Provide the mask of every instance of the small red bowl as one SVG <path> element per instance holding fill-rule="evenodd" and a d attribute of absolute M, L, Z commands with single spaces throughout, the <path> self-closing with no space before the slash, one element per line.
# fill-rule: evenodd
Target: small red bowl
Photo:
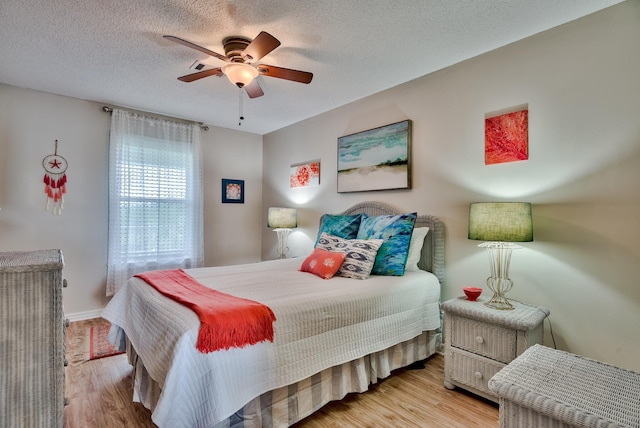
<path fill-rule="evenodd" d="M 483 291 L 482 288 L 476 287 L 463 287 L 463 290 L 467 298 L 467 300 L 472 301 L 476 301 Z"/>

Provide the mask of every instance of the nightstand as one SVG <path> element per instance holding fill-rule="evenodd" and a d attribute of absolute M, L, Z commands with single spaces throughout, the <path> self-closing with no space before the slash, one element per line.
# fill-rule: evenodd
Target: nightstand
<path fill-rule="evenodd" d="M 445 332 L 445 365 L 444 386 L 451 390 L 457 386 L 490 400 L 497 402 L 499 398 L 487 388 L 489 379 L 533 344 L 543 344 L 543 322 L 550 312 L 546 308 L 514 302 L 515 310 L 498 310 L 486 307 L 482 297 L 475 301 L 470 301 L 463 297 L 444 301 L 442 308 L 445 314 L 444 322 Z"/>

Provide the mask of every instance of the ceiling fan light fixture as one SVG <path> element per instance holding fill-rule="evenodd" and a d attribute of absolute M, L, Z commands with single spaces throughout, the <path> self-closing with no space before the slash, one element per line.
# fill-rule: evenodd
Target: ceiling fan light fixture
<path fill-rule="evenodd" d="M 257 69 L 250 65 L 245 63 L 231 62 L 226 64 L 221 67 L 222 71 L 228 78 L 233 84 L 241 88 L 249 84 L 257 77 L 259 73 Z"/>

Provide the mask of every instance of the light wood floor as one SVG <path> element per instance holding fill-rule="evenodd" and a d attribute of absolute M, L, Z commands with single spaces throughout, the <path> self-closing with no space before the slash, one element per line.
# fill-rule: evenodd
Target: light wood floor
<path fill-rule="evenodd" d="M 330 403 L 311 416 L 296 424 L 296 428 L 326 428 L 399 427 L 478 428 L 498 426 L 498 409 L 496 405 L 458 389 L 451 391 L 443 387 L 443 373 L 444 361 L 442 355 L 435 355 L 426 362 L 424 369 L 395 371 L 392 376 L 372 386 L 368 392 L 363 394 L 350 394 L 341 401 Z M 87 362 L 66 368 L 66 395 L 70 401 L 65 410 L 65 426 L 71 428 L 154 427 L 149 411 L 140 404 L 132 402 L 132 388 L 131 369 L 124 354 Z M 83 321 L 71 323 L 67 331 L 70 343 L 82 326 Z"/>

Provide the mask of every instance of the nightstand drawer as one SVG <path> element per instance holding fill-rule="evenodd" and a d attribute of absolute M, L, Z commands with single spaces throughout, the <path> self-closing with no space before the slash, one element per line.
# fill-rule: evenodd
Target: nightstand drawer
<path fill-rule="evenodd" d="M 475 354 L 454 348 L 450 348 L 448 359 L 446 363 L 451 365 L 450 369 L 451 379 L 454 383 L 462 385 L 493 396 L 495 394 L 488 389 L 488 381 L 499 371 L 506 366 L 506 365 Z"/>
<path fill-rule="evenodd" d="M 516 357 L 516 331 L 498 326 L 485 323 L 454 315 L 451 319 L 451 346 L 469 351 L 504 363 L 508 363 Z"/>

